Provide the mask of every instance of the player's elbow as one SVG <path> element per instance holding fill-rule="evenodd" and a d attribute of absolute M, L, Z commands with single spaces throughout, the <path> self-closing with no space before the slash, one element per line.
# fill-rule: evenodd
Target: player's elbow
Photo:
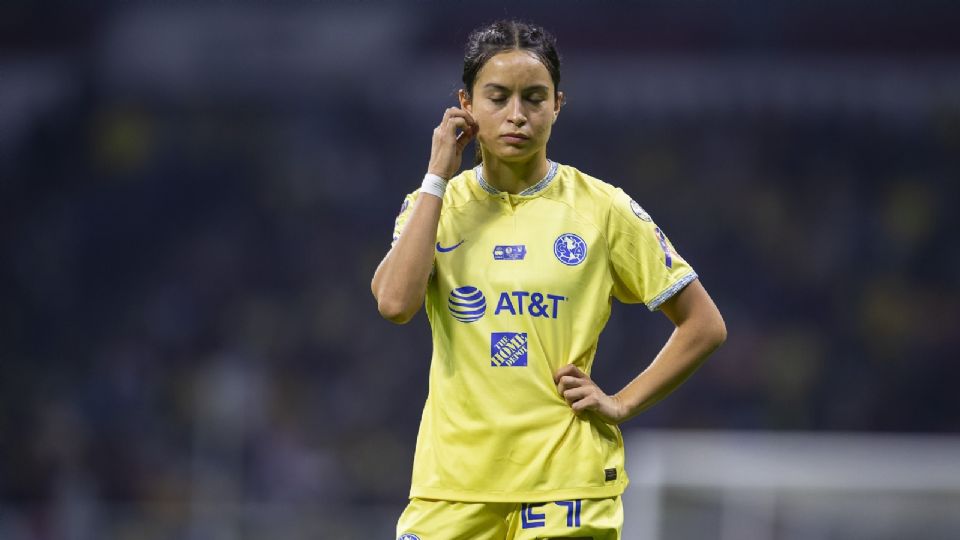
<path fill-rule="evenodd" d="M 382 317 L 396 324 L 405 324 L 411 320 L 417 311 L 418 306 L 408 304 L 393 298 L 378 298 L 378 311 Z"/>
<path fill-rule="evenodd" d="M 724 321 L 719 311 L 714 308 L 707 310 L 703 310 L 687 321 L 683 326 L 688 326 L 692 336 L 692 341 L 703 356 L 705 358 L 721 346 L 727 339 L 727 329 Z"/>
<path fill-rule="evenodd" d="M 727 330 L 725 322 L 719 311 L 716 311 L 706 327 L 705 335 L 711 351 L 715 350 L 721 346 L 727 340 Z"/>
<path fill-rule="evenodd" d="M 415 297 L 400 287 L 392 286 L 379 278 L 378 274 L 370 285 L 376 300 L 379 314 L 384 318 L 396 324 L 404 324 L 410 321 L 419 309 L 422 302 L 422 296 L 417 302 Z"/>

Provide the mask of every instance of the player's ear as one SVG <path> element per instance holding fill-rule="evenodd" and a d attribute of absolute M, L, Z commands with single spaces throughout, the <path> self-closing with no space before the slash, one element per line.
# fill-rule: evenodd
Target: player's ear
<path fill-rule="evenodd" d="M 463 89 L 459 89 L 458 96 L 460 104 L 460 108 L 472 113 L 472 101 L 469 94 Z"/>
<path fill-rule="evenodd" d="M 554 117 L 553 121 L 556 122 L 561 108 L 565 103 L 565 95 L 563 92 L 557 91 L 554 107 Z"/>

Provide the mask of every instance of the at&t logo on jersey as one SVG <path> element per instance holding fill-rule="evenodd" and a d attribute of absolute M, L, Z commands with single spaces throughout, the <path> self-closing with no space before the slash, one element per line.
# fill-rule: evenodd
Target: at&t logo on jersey
<path fill-rule="evenodd" d="M 467 323 L 476 321 L 483 317 L 486 309 L 486 303 L 484 295 L 478 288 L 471 286 L 465 286 L 451 290 L 448 300 L 448 308 L 454 318 L 461 322 Z"/>
<path fill-rule="evenodd" d="M 410 533 L 406 533 L 399 536 L 397 540 L 421 540 L 420 537 L 414 534 Z"/>
<path fill-rule="evenodd" d="M 498 315 L 502 312 L 508 312 L 512 315 L 522 315 L 526 313 L 534 317 L 543 317 L 555 319 L 558 317 L 559 302 L 566 301 L 566 297 L 557 295 L 523 291 L 514 291 L 510 292 L 501 292 L 494 314 Z"/>
<path fill-rule="evenodd" d="M 559 317 L 561 304 L 569 299 L 565 296 L 541 292 L 516 290 L 500 292 L 493 315 L 529 316 L 534 318 L 555 319 Z M 470 323 L 480 320 L 485 314 L 487 306 L 485 296 L 481 290 L 473 286 L 461 286 L 450 291 L 448 298 L 448 308 L 452 316 L 457 320 L 464 323 Z"/>
<path fill-rule="evenodd" d="M 576 234 L 570 233 L 566 233 L 559 236 L 554 243 L 554 253 L 557 259 L 562 263 L 569 266 L 573 266 L 578 265 L 585 260 L 587 253 L 587 246 L 584 240 Z"/>
<path fill-rule="evenodd" d="M 491 366 L 498 367 L 506 367 L 527 366 L 527 333 L 503 332 L 495 332 L 491 334 Z"/>

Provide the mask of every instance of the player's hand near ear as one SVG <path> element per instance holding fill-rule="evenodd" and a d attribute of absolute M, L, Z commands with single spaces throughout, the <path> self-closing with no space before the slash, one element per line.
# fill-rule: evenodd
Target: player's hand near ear
<path fill-rule="evenodd" d="M 433 133 L 431 154 L 428 166 L 428 172 L 439 176 L 447 181 L 457 173 L 460 167 L 464 148 L 476 135 L 478 131 L 477 123 L 468 110 L 452 107 L 446 110 L 440 124 L 435 128 Z"/>

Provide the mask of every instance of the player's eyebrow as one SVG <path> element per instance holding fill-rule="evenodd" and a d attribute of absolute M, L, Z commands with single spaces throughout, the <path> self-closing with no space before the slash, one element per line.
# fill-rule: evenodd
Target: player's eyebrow
<path fill-rule="evenodd" d="M 508 92 L 511 90 L 507 87 L 499 84 L 493 83 L 488 83 L 484 85 L 484 89 L 491 89 L 499 91 Z M 539 91 L 546 92 L 550 89 L 545 85 L 532 85 L 524 88 L 523 89 L 524 92 Z"/>

